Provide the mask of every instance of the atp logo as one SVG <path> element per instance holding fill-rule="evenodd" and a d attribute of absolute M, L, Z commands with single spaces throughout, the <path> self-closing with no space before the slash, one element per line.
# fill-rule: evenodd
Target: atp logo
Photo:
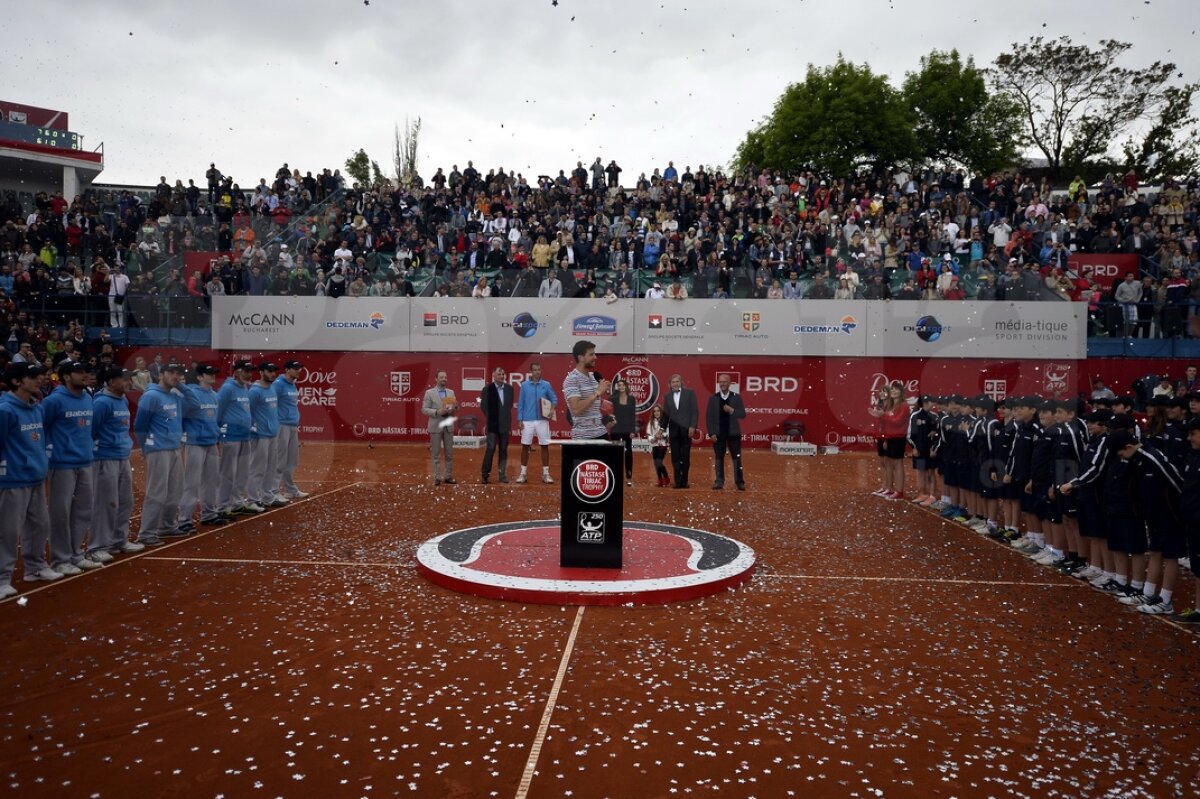
<path fill-rule="evenodd" d="M 602 512 L 589 511 L 578 513 L 577 526 L 577 543 L 603 544 L 605 540 L 605 529 L 606 517 Z"/>

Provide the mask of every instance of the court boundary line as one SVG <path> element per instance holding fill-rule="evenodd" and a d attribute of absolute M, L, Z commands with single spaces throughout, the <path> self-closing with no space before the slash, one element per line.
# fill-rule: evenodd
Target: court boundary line
<path fill-rule="evenodd" d="M 1072 583 L 1005 580 L 977 580 L 957 578 L 937 578 L 886 576 L 824 575 L 780 573 L 759 573 L 762 578 L 809 580 L 849 581 L 913 583 L 994 586 L 1019 586 L 1073 588 L 1080 587 Z"/>
<path fill-rule="evenodd" d="M 526 799 L 529 791 L 537 764 L 548 730 L 552 714 L 556 706 L 559 693 L 567 671 L 584 614 L 585 606 L 579 606 L 561 658 L 555 680 L 552 687 L 519 784 L 514 799 Z"/>
<path fill-rule="evenodd" d="M 273 508 L 251 517 L 240 518 L 228 524 L 206 530 L 175 540 L 168 539 L 168 543 L 158 547 L 148 547 L 140 553 L 130 553 L 130 557 L 122 557 L 107 564 L 101 569 L 86 571 L 79 575 L 67 576 L 32 588 L 0 601 L 0 605 L 12 602 L 70 582 L 77 579 L 103 574 L 106 570 L 120 565 L 137 561 L 152 555 L 158 554 L 179 545 L 231 529 L 242 523 L 267 516 L 274 513 L 296 507 L 319 497 L 326 497 L 357 485 L 358 482 L 337 487 L 323 493 L 314 493 L 304 499 L 294 500 L 284 507 Z M 21 582 L 25 582 L 23 576 Z"/>
<path fill-rule="evenodd" d="M 393 568 L 415 568 L 415 562 L 370 562 L 303 560 L 229 558 L 195 557 L 176 556 L 172 557 L 165 557 L 154 555 L 145 559 L 153 561 L 183 563 L 187 562 L 265 565 L 290 565 L 346 567 Z"/>

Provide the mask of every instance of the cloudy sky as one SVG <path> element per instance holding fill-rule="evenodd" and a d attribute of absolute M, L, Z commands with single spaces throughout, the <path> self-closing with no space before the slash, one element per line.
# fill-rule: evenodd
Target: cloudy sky
<path fill-rule="evenodd" d="M 599 157 L 618 160 L 627 179 L 657 167 L 728 163 L 745 131 L 764 115 L 787 84 L 803 77 L 807 63 L 830 64 L 839 53 L 889 75 L 897 86 L 928 50 L 957 48 L 985 65 L 1015 41 L 1069 33 L 1078 43 L 1114 38 L 1133 43 L 1129 66 L 1164 59 L 1176 62 L 1189 80 L 1200 80 L 1200 19 L 1195 0 L 1099 0 L 1055 4 L 1028 2 L 950 4 L 939 0 L 860 0 L 856 2 L 667 0 L 535 0 L 501 3 L 460 0 L 314 0 L 173 2 L 133 0 L 41 0 L 8 4 L 0 18 L 0 73 L 5 76 L 4 100 L 69 111 L 72 127 L 90 148 L 105 143 L 104 183 L 153 183 L 160 176 L 201 179 L 210 160 L 247 187 L 285 162 L 304 170 L 339 166 L 361 146 L 390 173 L 393 125 L 421 116 L 420 167 L 426 177 L 438 166 L 504 167 L 532 178 Z"/>

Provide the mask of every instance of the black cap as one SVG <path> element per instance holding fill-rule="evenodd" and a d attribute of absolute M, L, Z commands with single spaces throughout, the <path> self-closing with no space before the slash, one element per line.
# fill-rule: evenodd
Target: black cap
<path fill-rule="evenodd" d="M 284 363 L 284 369 L 298 369 L 303 368 L 303 364 L 297 360 L 289 360 Z"/>
<path fill-rule="evenodd" d="M 126 370 L 116 365 L 112 365 L 101 370 L 97 377 L 103 383 L 107 383 L 113 379 L 123 377 L 128 378 L 133 376 L 134 371 Z"/>
<path fill-rule="evenodd" d="M 1114 416 L 1113 412 L 1108 409 L 1096 409 L 1084 417 L 1086 422 L 1107 425 L 1111 422 Z"/>
<path fill-rule="evenodd" d="M 278 367 L 275 363 L 271 362 L 262 362 L 258 368 L 260 372 L 277 372 L 279 371 Z"/>
<path fill-rule="evenodd" d="M 1177 396 L 1170 399 L 1168 403 L 1168 407 L 1172 407 L 1187 410 L 1189 406 L 1189 401 L 1184 397 Z"/>
<path fill-rule="evenodd" d="M 1194 417 L 1186 422 L 1185 427 L 1185 431 L 1190 432 L 1194 430 L 1200 430 L 1200 417 Z"/>
<path fill-rule="evenodd" d="M 234 361 L 233 370 L 243 370 L 250 371 L 254 369 L 254 367 L 251 361 L 244 359 Z"/>
<path fill-rule="evenodd" d="M 1114 405 L 1119 403 L 1131 408 L 1135 405 L 1135 401 L 1134 397 L 1127 395 L 1119 396 L 1111 400 Z"/>
<path fill-rule="evenodd" d="M 195 375 L 219 375 L 219 370 L 214 366 L 206 364 L 198 364 L 195 370 Z"/>
<path fill-rule="evenodd" d="M 88 371 L 87 365 L 79 361 L 65 360 L 57 366 L 57 371 L 60 376 L 73 373 L 83 373 Z"/>
<path fill-rule="evenodd" d="M 4 375 L 6 382 L 10 385 L 26 377 L 33 377 L 45 374 L 47 370 L 39 364 L 23 362 L 10 364 L 6 370 Z"/>
<path fill-rule="evenodd" d="M 990 415 L 996 411 L 996 402 L 989 397 L 983 396 L 975 399 L 974 406 L 983 410 Z"/>
<path fill-rule="evenodd" d="M 1108 434 L 1107 443 L 1111 451 L 1116 452 L 1137 442 L 1137 440 L 1132 433 L 1124 429 L 1118 429 Z"/>
<path fill-rule="evenodd" d="M 1136 421 L 1132 415 L 1128 414 L 1114 414 L 1112 419 L 1109 425 L 1112 430 L 1132 430 L 1136 429 Z"/>
<path fill-rule="evenodd" d="M 1057 404 L 1054 400 L 1043 400 L 1038 402 L 1036 406 L 1039 413 L 1044 412 L 1052 413 L 1056 410 Z"/>
<path fill-rule="evenodd" d="M 1111 410 L 1113 403 L 1113 399 L 1106 397 L 1098 397 L 1091 400 L 1092 404 L 1095 406 L 1110 408 Z"/>
<path fill-rule="evenodd" d="M 172 361 L 163 367 L 163 372 L 173 372 L 184 373 L 186 370 L 184 366 L 178 362 Z"/>
<path fill-rule="evenodd" d="M 1171 401 L 1165 396 L 1161 395 L 1157 395 L 1148 400 L 1147 405 L 1149 407 L 1167 407 Z"/>

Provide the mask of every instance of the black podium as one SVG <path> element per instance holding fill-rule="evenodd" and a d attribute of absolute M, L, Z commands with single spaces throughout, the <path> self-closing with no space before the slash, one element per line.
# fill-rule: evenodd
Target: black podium
<path fill-rule="evenodd" d="M 590 441 L 567 441 L 562 443 L 561 490 L 561 532 L 560 565 L 566 567 L 622 568 L 623 510 L 623 466 L 624 448 L 622 442 Z"/>

